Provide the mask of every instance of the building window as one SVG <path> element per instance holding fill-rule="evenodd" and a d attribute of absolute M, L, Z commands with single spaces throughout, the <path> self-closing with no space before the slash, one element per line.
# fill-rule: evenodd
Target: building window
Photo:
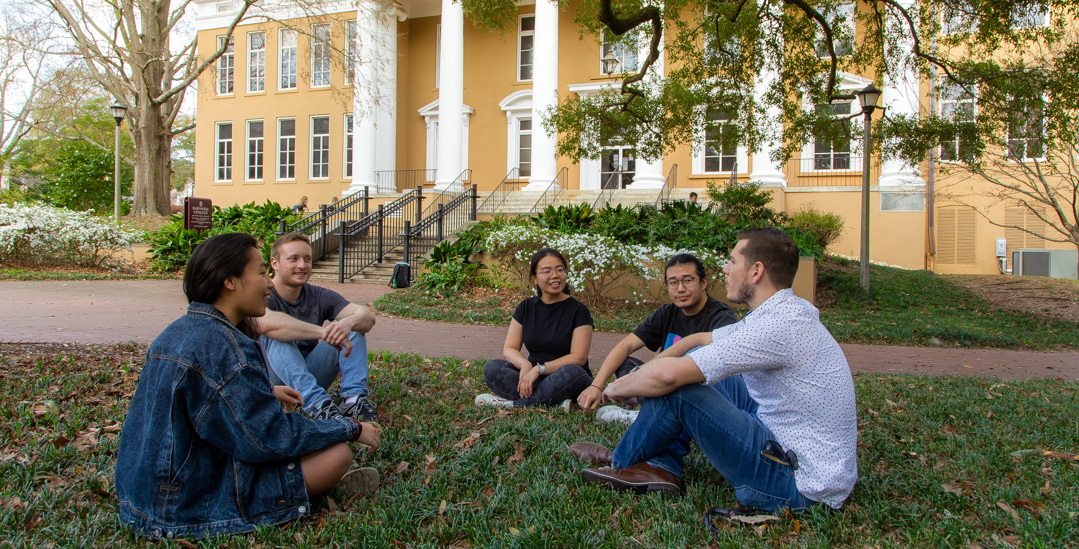
<path fill-rule="evenodd" d="M 518 140 L 517 144 L 518 152 L 518 176 L 522 178 L 531 176 L 532 129 L 532 120 L 527 118 L 518 119 Z"/>
<path fill-rule="evenodd" d="M 814 170 L 846 170 L 851 169 L 850 119 L 836 122 L 836 135 L 814 140 Z M 821 114 L 829 114 L 839 117 L 848 117 L 851 113 L 851 102 L 840 102 L 826 105 L 816 105 L 817 112 Z"/>
<path fill-rule="evenodd" d="M 278 179 L 285 180 L 291 180 L 295 178 L 296 149 L 296 132 L 295 119 L 280 119 L 278 122 Z"/>
<path fill-rule="evenodd" d="M 353 174 L 353 139 L 354 135 L 353 120 L 353 114 L 345 114 L 344 127 L 345 142 L 344 161 L 344 177 L 351 178 Z"/>
<path fill-rule="evenodd" d="M 317 116 L 311 118 L 311 154 L 310 177 L 314 179 L 320 179 L 329 177 L 329 117 L 325 116 Z"/>
<path fill-rule="evenodd" d="M 232 136 L 232 123 L 226 122 L 217 124 L 216 168 L 216 181 L 231 181 L 232 177 L 232 155 L 233 151 Z"/>
<path fill-rule="evenodd" d="M 523 16 L 519 19 L 518 55 L 518 70 L 517 81 L 528 81 L 533 79 L 533 61 L 535 33 L 535 16 L 529 15 Z"/>
<path fill-rule="evenodd" d="M 969 207 L 943 207 L 938 209 L 937 220 L 937 242 L 936 259 L 938 264 L 959 265 L 973 265 L 975 261 L 975 229 L 976 215 L 974 210 Z"/>
<path fill-rule="evenodd" d="M 311 27 L 311 87 L 325 87 L 330 85 L 330 72 L 331 28 L 330 24 L 318 24 Z"/>
<path fill-rule="evenodd" d="M 279 49 L 280 71 L 279 89 L 296 89 L 297 85 L 297 32 L 293 29 L 281 29 L 279 36 Z"/>
<path fill-rule="evenodd" d="M 265 90 L 265 32 L 252 32 L 248 34 L 248 92 L 261 92 Z"/>
<path fill-rule="evenodd" d="M 264 122 L 261 120 L 247 122 L 247 168 L 246 179 L 249 181 L 261 181 L 263 177 L 264 149 Z"/>
<path fill-rule="evenodd" d="M 737 166 L 738 155 L 736 137 L 736 128 L 731 124 L 729 114 L 712 111 L 708 113 L 708 123 L 705 130 L 704 149 L 704 173 L 726 173 L 733 172 Z"/>
<path fill-rule="evenodd" d="M 974 32 L 978 31 L 977 14 L 968 2 L 958 2 L 950 3 L 942 3 L 937 6 L 941 14 L 941 29 L 943 34 L 948 35 L 960 34 Z"/>
<path fill-rule="evenodd" d="M 1032 5 L 1024 3 L 1020 3 L 1015 6 L 1011 18 L 1013 28 L 1020 29 L 1043 27 L 1047 26 L 1049 21 L 1049 10 L 1047 5 L 1039 2 Z"/>
<path fill-rule="evenodd" d="M 823 15 L 832 31 L 832 43 L 837 57 L 849 56 L 853 54 L 855 30 L 855 4 L 841 4 L 836 6 L 825 9 Z M 826 57 L 830 56 L 825 36 L 818 27 L 815 48 L 818 57 Z"/>
<path fill-rule="evenodd" d="M 358 30 L 358 23 L 354 20 L 345 22 L 346 46 L 345 44 L 346 55 L 344 75 L 344 81 L 347 85 L 352 82 L 354 74 L 356 61 L 356 42 Z"/>
<path fill-rule="evenodd" d="M 1039 217 L 1038 213 L 1045 213 L 1042 209 L 1037 213 L 1025 207 L 1006 207 L 1005 212 L 1005 234 L 1007 250 L 1007 257 L 1011 258 L 1012 251 L 1020 249 L 1045 249 L 1046 240 L 1038 234 L 1045 234 L 1046 224 L 1044 220 Z"/>
<path fill-rule="evenodd" d="M 975 111 L 976 101 L 975 96 L 954 83 L 944 82 L 941 87 L 940 114 L 943 120 L 948 121 L 973 123 L 975 119 Z M 970 144 L 970 139 L 963 136 L 963 130 L 959 129 L 955 138 L 942 141 L 940 155 L 942 161 L 964 161 L 972 159 L 972 152 Z"/>
<path fill-rule="evenodd" d="M 1044 104 L 1034 101 L 1024 107 L 1020 105 L 1008 113 L 1008 155 L 1011 160 L 1034 160 L 1044 158 L 1045 153 L 1044 146 L 1045 137 L 1044 132 L 1045 123 L 1044 112 Z"/>
<path fill-rule="evenodd" d="M 601 74 L 609 75 L 633 73 L 638 72 L 639 62 L 639 50 L 637 33 L 631 32 L 619 37 L 605 29 L 602 32 L 601 59 Z"/>
<path fill-rule="evenodd" d="M 218 95 L 227 95 L 233 93 L 234 79 L 234 42 L 232 36 L 219 36 L 217 40 L 219 48 L 227 42 L 225 52 L 219 57 L 217 63 L 218 67 Z"/>

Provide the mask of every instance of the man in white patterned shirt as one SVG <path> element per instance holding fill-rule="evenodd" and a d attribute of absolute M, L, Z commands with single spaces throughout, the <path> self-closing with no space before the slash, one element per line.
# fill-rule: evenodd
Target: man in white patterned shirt
<path fill-rule="evenodd" d="M 741 322 L 684 338 L 636 371 L 606 386 L 604 398 L 616 402 L 645 397 L 639 416 L 613 451 L 611 467 L 583 470 L 582 478 L 622 490 L 681 493 L 682 459 L 667 449 L 685 431 L 696 441 L 714 467 L 732 486 L 742 506 L 770 511 L 787 508 L 799 510 L 820 502 L 838 509 L 851 492 L 857 478 L 857 428 L 855 394 L 851 372 L 841 349 L 820 321 L 817 309 L 791 292 L 799 255 L 795 241 L 776 228 L 742 230 L 725 270 L 728 301 L 747 304 L 750 311 Z M 741 510 L 719 510 L 719 514 L 740 514 Z"/>

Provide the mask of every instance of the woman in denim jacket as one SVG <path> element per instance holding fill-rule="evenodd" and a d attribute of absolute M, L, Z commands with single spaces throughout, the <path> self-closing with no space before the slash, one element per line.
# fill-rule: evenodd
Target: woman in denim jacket
<path fill-rule="evenodd" d="M 381 436 L 377 423 L 357 423 L 349 419 L 311 420 L 300 414 L 283 412 L 282 405 L 296 406 L 301 396 L 288 387 L 271 387 L 264 359 L 253 335 L 253 317 L 263 316 L 272 283 L 255 239 L 249 235 L 236 233 L 214 236 L 194 249 L 185 273 L 184 288 L 190 304 L 186 315 L 172 323 L 151 345 L 121 434 L 115 479 L 121 520 L 137 532 L 153 538 L 200 537 L 251 531 L 261 525 L 278 525 L 310 512 L 310 498 L 335 487 L 345 494 L 373 491 L 379 480 L 373 468 L 349 471 L 354 456 L 345 441 L 358 440 L 377 449 Z"/>

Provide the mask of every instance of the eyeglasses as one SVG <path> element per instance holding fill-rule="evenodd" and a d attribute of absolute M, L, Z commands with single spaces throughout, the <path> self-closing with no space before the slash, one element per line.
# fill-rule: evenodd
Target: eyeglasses
<path fill-rule="evenodd" d="M 674 279 L 674 278 L 666 280 L 666 284 L 669 289 L 676 289 L 680 285 L 688 289 L 696 284 L 700 277 L 691 276 L 687 276 L 680 279 Z"/>
<path fill-rule="evenodd" d="M 543 269 L 538 271 L 537 274 L 541 275 L 545 277 L 549 277 L 553 274 L 556 274 L 560 276 L 564 276 L 567 272 L 563 267 L 559 267 L 555 269 Z"/>

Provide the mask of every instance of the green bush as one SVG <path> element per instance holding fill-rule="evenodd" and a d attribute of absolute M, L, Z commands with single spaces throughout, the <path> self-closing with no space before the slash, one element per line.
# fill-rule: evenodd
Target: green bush
<path fill-rule="evenodd" d="M 252 235 L 261 242 L 262 253 L 269 265 L 269 249 L 276 238 L 282 218 L 288 223 L 292 223 L 299 219 L 300 215 L 291 213 L 290 208 L 267 200 L 263 205 L 257 205 L 253 202 L 242 206 L 234 205 L 224 209 L 214 205 L 213 224 L 211 229 L 202 232 L 184 229 L 183 214 L 174 214 L 171 218 L 171 223 L 149 234 L 151 258 L 150 263 L 153 270 L 167 272 L 180 270 L 184 267 L 194 248 L 204 240 L 218 234 L 234 232 L 244 232 Z"/>
<path fill-rule="evenodd" d="M 622 241 L 631 242 L 644 242 L 649 240 L 648 220 L 654 215 L 654 209 L 650 207 L 642 207 L 638 205 L 629 207 L 619 204 L 615 206 L 608 205 L 596 212 L 591 229 L 600 234 L 607 235 Z"/>
<path fill-rule="evenodd" d="M 575 206 L 563 205 L 559 206 L 549 205 L 541 212 L 537 213 L 533 219 L 538 226 L 562 232 L 579 232 L 591 227 L 596 215 L 590 204 L 582 203 Z"/>
<path fill-rule="evenodd" d="M 842 234 L 844 225 L 843 219 L 836 213 L 819 211 L 811 205 L 807 205 L 790 217 L 789 226 L 799 228 L 814 235 L 817 243 L 824 250 Z"/>
<path fill-rule="evenodd" d="M 114 159 L 112 151 L 100 148 L 84 141 L 63 142 L 60 146 L 61 150 L 56 159 L 57 165 L 45 184 L 41 192 L 45 199 L 54 206 L 83 211 L 92 209 L 101 212 L 112 212 L 114 207 Z M 132 170 L 129 165 L 121 163 L 121 195 L 131 193 Z M 121 214 L 130 210 L 130 204 L 121 200 Z"/>
<path fill-rule="evenodd" d="M 713 182 L 709 182 L 707 193 L 718 213 L 724 217 L 732 224 L 739 227 L 752 227 L 767 226 L 780 227 L 788 221 L 788 215 L 771 208 L 772 192 L 760 188 L 756 183 L 736 181 L 721 188 Z"/>

